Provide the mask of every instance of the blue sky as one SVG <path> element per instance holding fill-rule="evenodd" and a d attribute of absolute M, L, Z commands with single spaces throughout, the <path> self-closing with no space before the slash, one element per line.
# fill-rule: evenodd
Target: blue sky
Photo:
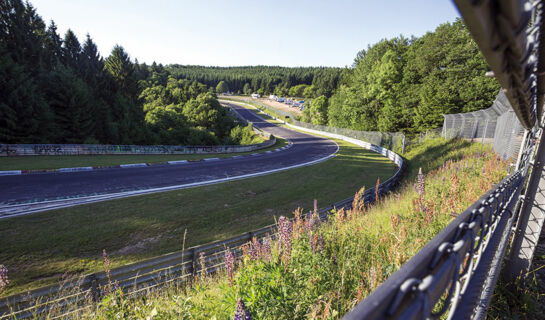
<path fill-rule="evenodd" d="M 389 38 L 402 34 L 419 36 L 433 30 L 440 24 L 448 21 L 452 22 L 459 14 L 452 2 L 447 0 L 320 0 L 263 1 L 255 0 L 174 0 L 170 1 L 156 0 L 30 0 L 45 21 L 54 20 L 62 36 L 69 27 L 73 30 L 82 43 L 87 32 L 91 35 L 103 56 L 107 56 L 116 43 L 122 45 L 132 57 L 144 62 L 191 64 L 225 66 L 256 65 L 307 66 L 343 66 L 350 65 L 358 51 L 384 38 Z"/>

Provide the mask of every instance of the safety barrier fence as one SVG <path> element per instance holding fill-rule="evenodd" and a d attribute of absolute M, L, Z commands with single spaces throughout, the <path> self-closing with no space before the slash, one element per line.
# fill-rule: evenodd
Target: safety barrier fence
<path fill-rule="evenodd" d="M 486 109 L 468 113 L 448 114 L 443 115 L 444 121 L 442 131 L 442 136 L 446 138 L 453 138 L 455 137 L 474 140 L 487 144 L 492 144 L 496 153 L 505 159 L 514 157 L 520 148 L 522 141 L 524 130 L 503 90 L 500 90 L 492 106 Z"/>
<path fill-rule="evenodd" d="M 14 318 L 21 319 L 48 314 L 53 317 L 57 316 L 61 318 L 74 317 L 81 311 L 92 306 L 92 302 L 98 300 L 109 291 L 111 286 L 119 287 L 130 296 L 137 296 L 166 286 L 190 280 L 195 276 L 215 272 L 224 267 L 224 259 L 226 248 L 230 249 L 238 260 L 242 254 L 242 247 L 248 242 L 255 238 L 261 241 L 267 237 L 276 238 L 276 225 L 271 225 L 266 227 L 225 240 L 189 248 L 185 250 L 149 259 L 136 263 L 112 269 L 109 278 L 106 272 L 95 273 L 71 280 L 0 299 L 0 319 L 7 318 Z M 379 185 L 379 190 L 375 193 L 375 187 L 367 189 L 362 197 L 366 203 L 373 203 L 376 194 L 384 194 L 391 190 L 400 180 L 403 174 L 404 166 L 402 157 L 389 150 L 370 143 L 352 138 L 325 132 L 316 132 L 310 129 L 289 125 L 303 131 L 313 132 L 332 137 L 345 140 L 388 157 L 398 166 L 394 175 Z M 335 209 L 350 208 L 354 197 L 350 197 L 318 211 L 320 217 L 325 220 Z"/>
<path fill-rule="evenodd" d="M 525 180 L 525 168 L 510 175 L 461 214 L 421 250 L 351 312 L 344 319 L 436 319 L 449 311 L 448 319 L 480 319 L 485 315 L 505 251 L 506 245 L 514 218 L 515 207 Z"/>
<path fill-rule="evenodd" d="M 255 128 L 254 130 L 268 140 L 257 144 L 245 145 L 226 145 L 204 146 L 185 146 L 163 145 L 110 145 L 88 144 L 0 144 L 0 157 L 19 156 L 56 155 L 127 155 L 136 154 L 140 155 L 159 154 L 163 155 L 170 154 L 198 154 L 221 153 L 229 153 L 250 152 L 269 147 L 276 143 L 275 139 L 269 139 L 271 136 Z"/>
<path fill-rule="evenodd" d="M 241 102 L 263 111 L 277 120 L 303 128 L 316 130 L 317 131 L 331 133 L 369 142 L 378 146 L 389 149 L 395 152 L 403 153 L 405 148 L 406 137 L 403 133 L 399 132 L 362 131 L 343 128 L 339 128 L 322 125 L 318 125 L 300 121 L 294 118 L 292 114 L 279 110 L 255 100 L 249 99 L 242 99 L 230 98 L 232 99 L 227 99 L 223 102 Z"/>
<path fill-rule="evenodd" d="M 516 171 L 497 185 L 461 214 L 421 250 L 352 311 L 343 318 L 348 319 L 436 319 L 448 312 L 448 319 L 483 319 L 489 305 L 492 293 L 499 275 L 513 225 L 518 218 L 515 214 L 521 205 L 520 194 L 526 180 L 531 164 L 530 160 L 534 153 L 535 143 L 533 139 L 526 139 L 524 146 L 520 152 Z M 361 145 L 349 138 L 328 135 Z M 320 133 L 311 129 L 303 129 L 310 132 Z M 295 127 L 287 122 L 287 126 Z"/>

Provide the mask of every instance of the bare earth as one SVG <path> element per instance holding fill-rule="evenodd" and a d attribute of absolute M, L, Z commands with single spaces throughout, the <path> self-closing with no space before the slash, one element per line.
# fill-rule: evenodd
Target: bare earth
<path fill-rule="evenodd" d="M 276 109 L 292 113 L 296 115 L 301 115 L 302 113 L 299 109 L 299 108 L 289 106 L 289 105 L 271 100 L 267 98 L 263 98 L 255 99 L 250 98 L 251 100 L 258 101 L 262 103 L 270 106 Z M 250 97 L 244 96 L 232 96 L 234 98 L 243 99 L 247 99 Z"/>

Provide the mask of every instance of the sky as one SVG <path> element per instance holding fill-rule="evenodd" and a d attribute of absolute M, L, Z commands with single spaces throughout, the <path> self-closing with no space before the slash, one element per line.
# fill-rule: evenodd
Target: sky
<path fill-rule="evenodd" d="M 401 34 L 420 36 L 435 29 L 440 24 L 453 21 L 460 15 L 450 0 L 277 0 L 170 0 L 30 0 L 47 24 L 54 19 L 62 36 L 69 27 L 74 31 L 82 44 L 88 32 L 103 56 L 108 56 L 115 44 L 123 46 L 133 59 L 137 58 L 142 63 L 182 64 L 224 66 L 269 65 L 294 66 L 343 66 L 351 65 L 358 51 L 383 39 L 397 36 Z"/>

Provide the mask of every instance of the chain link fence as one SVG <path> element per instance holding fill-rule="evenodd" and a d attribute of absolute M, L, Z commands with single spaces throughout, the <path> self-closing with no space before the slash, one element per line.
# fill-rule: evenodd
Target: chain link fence
<path fill-rule="evenodd" d="M 524 133 L 524 129 L 512 108 L 503 90 L 500 90 L 492 106 L 486 109 L 468 113 L 448 114 L 443 115 L 444 119 L 442 132 L 442 136 L 449 139 L 455 137 L 477 141 L 488 144 L 492 144 L 496 153 L 505 159 L 514 158 L 521 145 Z"/>
<path fill-rule="evenodd" d="M 293 124 L 302 127 L 315 130 L 337 134 L 342 135 L 371 143 L 391 150 L 397 153 L 403 153 L 405 145 L 405 135 L 402 133 L 383 132 L 371 131 L 360 131 L 342 128 L 338 128 L 321 125 L 317 125 L 299 121 L 293 119 Z"/>
<path fill-rule="evenodd" d="M 280 110 L 267 105 L 255 100 L 247 99 L 232 99 L 222 97 L 222 99 L 229 101 L 242 102 L 242 101 L 276 117 L 280 120 L 293 124 L 300 127 L 341 135 L 371 143 L 393 151 L 397 153 L 403 153 L 405 148 L 406 138 L 404 134 L 399 132 L 394 133 L 392 132 L 365 131 L 361 131 L 349 129 L 332 127 L 321 125 L 317 125 L 297 120 L 291 113 Z"/>

